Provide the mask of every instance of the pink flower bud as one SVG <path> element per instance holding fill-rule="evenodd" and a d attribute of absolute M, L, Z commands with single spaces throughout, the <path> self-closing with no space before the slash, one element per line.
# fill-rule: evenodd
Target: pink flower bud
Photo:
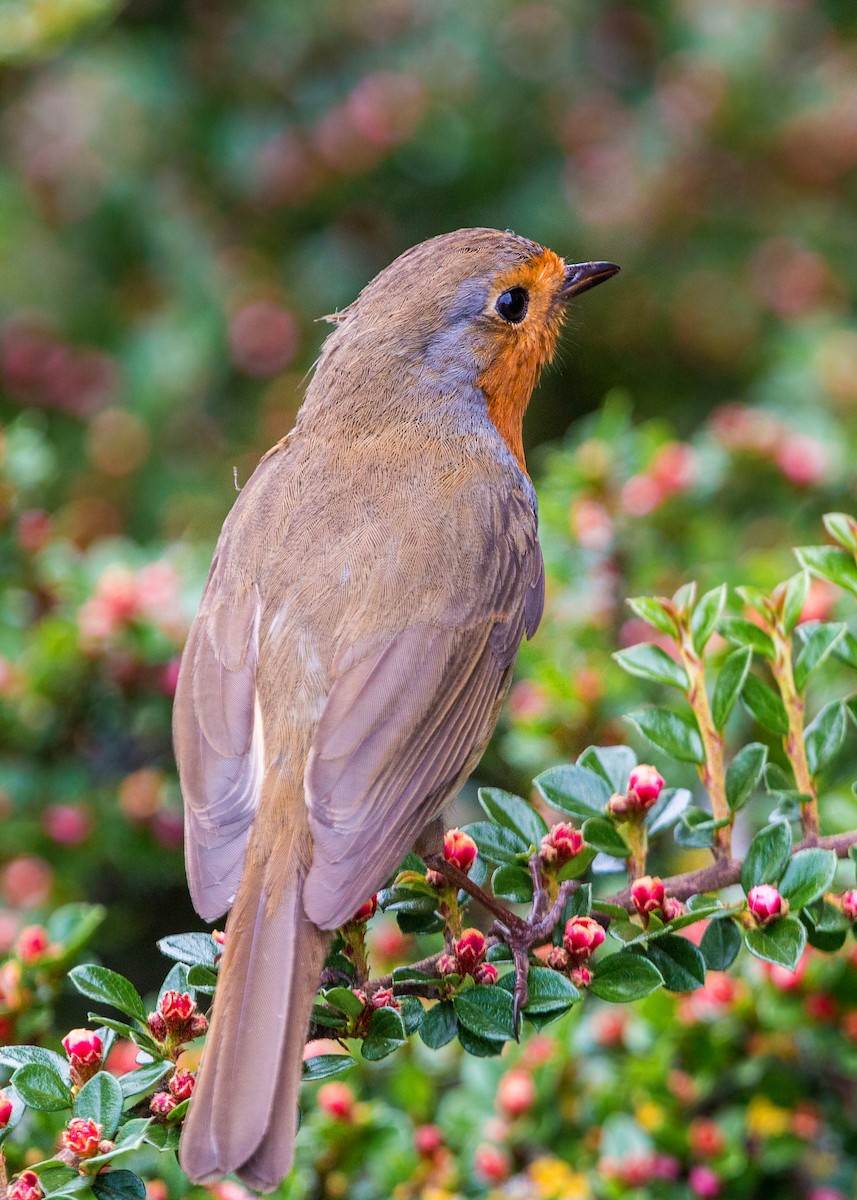
<path fill-rule="evenodd" d="M 37 1174 L 31 1170 L 24 1170 L 9 1186 L 7 1194 L 7 1200 L 40 1200 L 45 1195 Z"/>
<path fill-rule="evenodd" d="M 167 991 L 162 997 L 158 1005 L 158 1010 L 166 1023 L 168 1028 L 183 1025 L 190 1021 L 196 1010 L 195 1002 L 189 993 L 174 991 Z"/>
<path fill-rule="evenodd" d="M 500 1183 L 509 1177 L 511 1166 L 508 1153 L 498 1146 L 483 1142 L 475 1151 L 474 1164 L 477 1173 L 485 1180 L 490 1183 Z"/>
<path fill-rule="evenodd" d="M 151 1099 L 149 1106 L 151 1113 L 157 1118 L 165 1118 L 177 1107 L 178 1101 L 172 1094 L 166 1091 L 155 1092 Z"/>
<path fill-rule="evenodd" d="M 443 1135 L 436 1125 L 427 1124 L 416 1128 L 414 1134 L 414 1146 L 416 1151 L 420 1156 L 429 1158 L 434 1156 L 444 1145 Z"/>
<path fill-rule="evenodd" d="M 458 964 L 454 955 L 449 953 L 443 953 L 439 955 L 437 962 L 437 968 L 439 975 L 445 976 L 457 973 L 459 969 Z"/>
<path fill-rule="evenodd" d="M 497 1091 L 497 1106 L 500 1112 L 511 1119 L 519 1117 L 532 1108 L 536 1100 L 536 1091 L 534 1083 L 529 1073 L 521 1069 L 511 1069 L 501 1077 Z"/>
<path fill-rule="evenodd" d="M 844 915 L 850 922 L 857 922 L 857 889 L 852 889 L 843 893 L 841 897 L 841 907 Z"/>
<path fill-rule="evenodd" d="M 10 1122 L 13 1112 L 13 1106 L 12 1102 L 8 1096 L 4 1091 L 0 1090 L 0 1129 L 5 1128 Z"/>
<path fill-rule="evenodd" d="M 445 833 L 443 845 L 443 852 L 445 860 L 453 865 L 466 874 L 472 866 L 477 854 L 477 846 L 475 842 L 469 835 L 458 829 L 452 829 Z"/>
<path fill-rule="evenodd" d="M 569 972 L 569 977 L 572 983 L 580 989 L 589 987 L 593 978 L 593 974 L 591 970 L 584 965 L 579 965 L 572 968 Z"/>
<path fill-rule="evenodd" d="M 690 1168 L 688 1176 L 688 1183 L 693 1194 L 703 1200 L 715 1200 L 720 1195 L 721 1187 L 720 1178 L 710 1167 L 703 1165 L 696 1165 Z"/>
<path fill-rule="evenodd" d="M 189 1038 L 194 1039 L 203 1035 L 208 1031 L 208 1019 L 202 1014 L 197 1012 L 192 1016 L 189 1027 Z"/>
<path fill-rule="evenodd" d="M 491 963 L 487 962 L 483 962 L 476 967 L 473 973 L 474 981 L 478 984 L 485 986 L 491 986 L 497 983 L 498 977 L 498 972 L 496 967 Z"/>
<path fill-rule="evenodd" d="M 387 988 L 379 990 L 372 995 L 370 1003 L 373 1009 L 388 1008 L 399 1010 L 401 1006 L 399 1001 L 394 995 L 392 988 Z"/>
<path fill-rule="evenodd" d="M 72 1066 L 79 1068 L 96 1066 L 100 1064 L 103 1056 L 103 1041 L 97 1033 L 84 1029 L 73 1029 L 62 1040 L 62 1044 Z"/>
<path fill-rule="evenodd" d="M 646 916 L 651 913 L 661 910 L 665 900 L 665 891 L 663 881 L 658 877 L 644 876 L 635 880 L 631 888 L 631 894 L 634 905 L 640 915 Z"/>
<path fill-rule="evenodd" d="M 571 959 L 578 963 L 590 957 L 593 953 L 605 940 L 605 934 L 603 929 L 597 921 L 590 917 L 576 916 L 567 921 L 564 932 L 563 943 L 564 947 Z"/>
<path fill-rule="evenodd" d="M 223 947 L 225 943 L 225 932 L 221 930 L 215 929 L 211 931 L 211 935 L 216 944 Z"/>
<path fill-rule="evenodd" d="M 147 1026 L 154 1039 L 159 1042 L 163 1042 L 167 1036 L 167 1027 L 164 1019 L 160 1012 L 150 1012 L 147 1017 Z"/>
<path fill-rule="evenodd" d="M 607 802 L 606 811 L 612 816 L 619 818 L 625 817 L 631 809 L 629 798 L 626 794 L 620 793 L 613 793 Z"/>
<path fill-rule="evenodd" d="M 549 951 L 545 960 L 548 967 L 554 970 L 562 972 L 567 971 L 570 965 L 570 960 L 568 952 L 562 947 L 556 946 L 552 946 Z"/>
<path fill-rule="evenodd" d="M 748 903 L 750 911 L 761 926 L 776 920 L 785 914 L 788 906 L 779 892 L 774 886 L 767 884 L 760 884 L 750 889 L 748 896 Z"/>
<path fill-rule="evenodd" d="M 640 801 L 647 807 L 651 806 L 658 798 L 663 787 L 665 781 L 656 768 L 650 765 L 641 764 L 634 768 L 629 775 L 628 790 L 635 792 Z"/>
<path fill-rule="evenodd" d="M 486 948 L 485 936 L 478 929 L 470 928 L 463 931 L 461 936 L 454 944 L 454 951 L 459 971 L 463 974 L 471 974 L 474 970 L 484 959 Z"/>
<path fill-rule="evenodd" d="M 563 823 L 555 824 L 542 839 L 540 847 L 540 858 L 547 864 L 554 864 L 562 866 L 576 856 L 583 849 L 584 841 L 581 832 L 569 823 Z"/>
<path fill-rule="evenodd" d="M 194 1073 L 184 1070 L 176 1070 L 171 1077 L 168 1084 L 169 1090 L 172 1095 L 179 1102 L 189 1099 L 193 1092 L 195 1081 L 195 1077 Z"/>
<path fill-rule="evenodd" d="M 355 913 L 351 918 L 349 923 L 366 923 L 376 914 L 378 907 L 377 894 L 373 894 Z"/>
<path fill-rule="evenodd" d="M 662 907 L 663 919 L 668 922 L 686 913 L 686 909 L 683 903 L 674 897 L 666 897 Z"/>
<path fill-rule="evenodd" d="M 101 1125 L 88 1118 L 74 1118 L 68 1124 L 61 1137 L 62 1143 L 71 1153 L 81 1158 L 91 1157 L 98 1153 L 99 1145 L 103 1130 Z"/>
<path fill-rule="evenodd" d="M 36 962 L 45 956 L 51 945 L 49 936 L 46 929 L 41 925 L 26 926 L 18 936 L 15 949 L 17 955 L 22 963 L 28 964 Z"/>
<path fill-rule="evenodd" d="M 354 1115 L 354 1095 L 350 1088 L 344 1082 L 334 1081 L 322 1086 L 317 1093 L 317 1102 L 319 1109 L 329 1117 L 337 1121 L 350 1122 Z"/>

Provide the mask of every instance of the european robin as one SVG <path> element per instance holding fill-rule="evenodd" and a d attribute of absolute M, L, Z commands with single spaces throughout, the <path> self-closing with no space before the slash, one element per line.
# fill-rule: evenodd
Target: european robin
<path fill-rule="evenodd" d="M 568 265 L 555 253 L 519 236 L 489 229 L 468 229 L 437 237 L 408 250 L 383 271 L 334 320 L 293 430 L 265 455 L 227 516 L 181 664 L 174 710 L 174 739 L 186 812 L 186 866 L 194 906 L 210 922 L 231 908 L 210 1031 L 181 1141 L 180 1162 L 194 1182 L 210 1182 L 234 1171 L 255 1190 L 273 1190 L 292 1165 L 302 1055 L 314 997 L 332 935 L 386 879 L 455 793 L 480 758 L 497 721 L 521 638 L 535 633 L 543 608 L 543 564 L 537 537 L 536 497 L 523 460 L 522 418 L 541 369 L 551 359 L 568 300 L 613 275 L 619 268 L 605 261 Z"/>

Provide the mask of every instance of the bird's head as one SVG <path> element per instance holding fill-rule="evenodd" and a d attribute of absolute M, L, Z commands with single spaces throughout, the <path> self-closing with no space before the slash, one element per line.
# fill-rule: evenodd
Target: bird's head
<path fill-rule="evenodd" d="M 489 415 L 523 468 L 522 418 L 541 370 L 552 359 L 569 300 L 614 275 L 620 269 L 610 262 L 567 263 L 553 251 L 511 233 L 488 229 L 465 229 L 433 238 L 408 250 L 375 277 L 352 304 L 330 319 L 342 326 L 330 341 L 340 357 L 346 347 L 362 357 L 372 357 L 375 372 L 407 386 L 416 378 L 423 396 L 427 388 L 441 395 L 475 395 L 484 399 Z"/>

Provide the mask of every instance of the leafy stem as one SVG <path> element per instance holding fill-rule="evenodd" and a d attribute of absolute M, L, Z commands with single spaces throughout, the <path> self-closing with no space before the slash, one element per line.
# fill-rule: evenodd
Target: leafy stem
<path fill-rule="evenodd" d="M 778 621 L 771 630 L 775 653 L 771 667 L 786 713 L 788 724 L 788 731 L 783 739 L 784 750 L 792 767 L 798 792 L 809 799 L 802 801 L 802 828 L 806 838 L 817 838 L 819 833 L 819 823 L 817 790 L 809 768 L 804 737 L 804 702 L 795 685 L 792 658 L 791 639 Z"/>
<path fill-rule="evenodd" d="M 680 629 L 679 648 L 683 665 L 688 676 L 689 686 L 686 695 L 697 721 L 703 745 L 704 759 L 698 766 L 699 775 L 710 797 L 714 821 L 728 822 L 716 830 L 714 844 L 715 857 L 729 859 L 731 852 L 731 830 L 734 817 L 727 801 L 722 737 L 715 725 L 705 685 L 705 668 L 703 659 L 696 651 L 689 626 L 683 622 Z"/>

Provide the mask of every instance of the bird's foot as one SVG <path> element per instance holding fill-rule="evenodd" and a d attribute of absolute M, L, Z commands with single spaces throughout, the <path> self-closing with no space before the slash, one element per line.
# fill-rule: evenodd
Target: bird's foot
<path fill-rule="evenodd" d="M 528 978 L 530 949 L 550 935 L 560 919 L 566 903 L 576 886 L 575 881 L 567 881 L 561 884 L 553 903 L 537 856 L 533 856 L 529 863 L 533 886 L 533 900 L 530 912 L 526 920 L 516 917 L 512 925 L 499 918 L 494 923 L 491 930 L 508 946 L 512 953 L 515 973 L 515 985 L 513 993 L 513 1022 L 516 1040 L 519 1036 L 521 1015 L 528 1002 L 529 996 Z"/>

